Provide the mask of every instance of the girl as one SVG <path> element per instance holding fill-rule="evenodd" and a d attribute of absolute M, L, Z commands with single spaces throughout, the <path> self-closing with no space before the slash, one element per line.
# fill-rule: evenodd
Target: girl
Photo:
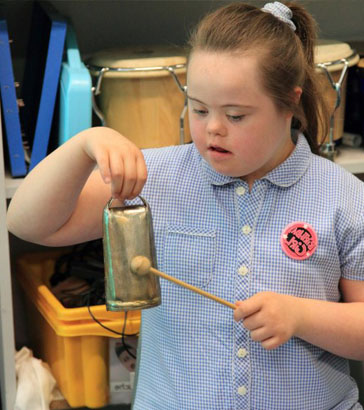
<path fill-rule="evenodd" d="M 13 198 L 8 211 L 8 229 L 23 239 L 51 246 L 67 245 L 102 237 L 102 210 L 111 195 L 123 201 L 132 199 L 141 192 L 152 208 L 159 269 L 237 304 L 234 311 L 162 280 L 162 306 L 143 311 L 139 371 L 134 408 L 143 410 L 226 409 L 321 409 L 360 409 L 357 387 L 350 376 L 347 359 L 364 360 L 364 187 L 359 180 L 331 162 L 318 156 L 318 132 L 325 134 L 327 119 L 323 102 L 318 90 L 313 61 L 315 25 L 311 16 L 299 5 L 274 2 L 261 9 L 240 3 L 223 7 L 204 18 L 192 36 L 187 81 L 190 127 L 194 144 L 141 151 L 124 137 L 109 128 L 95 128 L 82 132 L 52 153 L 27 176 Z"/>

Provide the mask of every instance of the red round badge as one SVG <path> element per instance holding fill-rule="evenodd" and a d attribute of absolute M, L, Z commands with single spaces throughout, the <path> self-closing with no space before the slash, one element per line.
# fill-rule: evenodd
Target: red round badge
<path fill-rule="evenodd" d="M 281 244 L 282 248 L 286 255 L 294 259 L 298 260 L 302 260 L 306 259 L 312 255 L 315 251 L 317 247 L 318 241 L 316 233 L 311 225 L 307 223 L 303 222 L 293 222 L 286 227 L 282 233 L 281 238 Z"/>

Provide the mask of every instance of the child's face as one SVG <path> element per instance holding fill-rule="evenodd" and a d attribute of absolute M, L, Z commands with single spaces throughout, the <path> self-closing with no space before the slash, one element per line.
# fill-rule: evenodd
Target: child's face
<path fill-rule="evenodd" d="M 189 63 L 187 79 L 190 129 L 194 143 L 202 156 L 215 170 L 225 175 L 236 177 L 242 177 L 251 185 L 255 179 L 260 178 L 286 159 L 294 148 L 290 135 L 291 113 L 278 111 L 273 102 L 262 87 L 259 75 L 258 57 L 251 54 L 236 54 L 221 52 L 195 51 L 192 55 Z"/>

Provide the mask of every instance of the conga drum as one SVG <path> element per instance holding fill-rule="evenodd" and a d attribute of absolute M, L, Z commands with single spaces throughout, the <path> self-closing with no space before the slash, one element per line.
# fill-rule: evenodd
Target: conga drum
<path fill-rule="evenodd" d="M 343 136 L 344 126 L 344 118 L 345 112 L 347 68 L 357 64 L 359 60 L 359 55 L 351 48 L 349 44 L 330 40 L 319 40 L 315 49 L 315 62 L 316 70 L 320 73 L 320 77 L 322 82 L 322 88 L 329 110 L 332 115 L 329 134 L 324 141 L 332 143 Z"/>
<path fill-rule="evenodd" d="M 88 61 L 88 66 L 94 81 L 94 110 L 105 125 L 118 131 L 132 141 L 140 148 L 160 147 L 190 142 L 189 130 L 185 113 L 187 108 L 185 88 L 186 76 L 186 56 L 182 49 L 173 47 L 155 46 L 106 50 L 93 55 Z"/>

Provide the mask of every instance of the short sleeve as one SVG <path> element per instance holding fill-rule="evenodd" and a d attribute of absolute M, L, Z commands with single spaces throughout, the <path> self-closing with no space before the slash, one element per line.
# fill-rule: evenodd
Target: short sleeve
<path fill-rule="evenodd" d="M 343 234 L 339 236 L 339 241 L 338 245 L 340 254 L 341 270 L 343 278 L 351 280 L 364 280 L 364 212 L 355 218 L 352 218 L 350 222 L 342 231 Z"/>

